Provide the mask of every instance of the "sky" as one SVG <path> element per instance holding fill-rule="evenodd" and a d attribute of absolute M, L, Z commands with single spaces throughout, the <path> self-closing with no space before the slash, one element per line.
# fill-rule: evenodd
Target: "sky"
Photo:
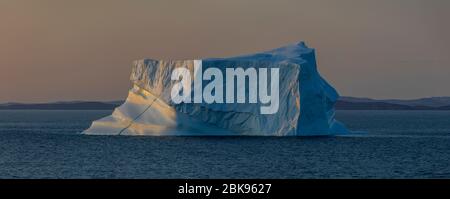
<path fill-rule="evenodd" d="M 0 102 L 42 102 L 76 100 L 116 100 L 125 99 L 131 86 L 129 79 L 132 61 L 143 58 L 166 59 L 196 59 L 212 57 L 224 57 L 257 52 L 304 40 L 308 46 L 316 49 L 319 72 L 344 96 L 367 97 L 380 99 L 391 98 L 407 99 L 434 96 L 450 96 L 450 1 L 446 0 L 256 0 L 185 0 L 181 1 L 165 0 L 158 1 L 142 0 L 0 0 Z"/>

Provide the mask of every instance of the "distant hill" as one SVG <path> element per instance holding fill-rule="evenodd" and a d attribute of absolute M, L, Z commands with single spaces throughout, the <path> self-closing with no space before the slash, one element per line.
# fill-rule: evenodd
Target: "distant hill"
<path fill-rule="evenodd" d="M 450 110 L 450 97 L 435 97 L 416 99 L 406 100 L 392 99 L 382 100 L 366 98 L 346 97 L 341 97 L 336 105 L 336 109 L 341 110 Z"/>
<path fill-rule="evenodd" d="M 339 110 L 413 110 L 413 108 L 409 106 L 403 105 L 393 104 L 382 102 L 349 102 L 340 100 L 336 103 L 335 108 Z"/>
<path fill-rule="evenodd" d="M 65 102 L 43 103 L 30 104 L 18 103 L 12 103 L 0 104 L 0 110 L 111 110 L 120 105 L 120 103 L 112 102 L 90 102 L 78 101 L 75 101 L 71 102 Z"/>
<path fill-rule="evenodd" d="M 437 107 L 450 106 L 450 97 L 434 97 L 415 99 L 402 100 L 396 99 L 385 99 L 381 100 L 375 99 L 366 98 L 346 97 L 341 97 L 340 100 L 348 102 L 381 102 L 393 104 L 412 106 L 414 106 Z"/>
<path fill-rule="evenodd" d="M 391 99 L 385 100 L 372 99 L 368 98 L 345 97 L 341 97 L 338 101 L 335 106 L 337 110 L 450 110 L 450 97 L 436 97 L 406 100 Z M 10 103 L 0 104 L 0 110 L 111 110 L 123 103 L 124 102 L 119 100 L 117 101 L 102 102 L 86 101 L 74 101 L 64 102 L 42 103 L 29 104 L 21 103 Z"/>

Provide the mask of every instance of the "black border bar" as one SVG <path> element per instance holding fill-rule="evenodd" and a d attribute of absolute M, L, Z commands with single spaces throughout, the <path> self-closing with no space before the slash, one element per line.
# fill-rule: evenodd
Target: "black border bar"
<path fill-rule="evenodd" d="M 234 179 L 218 180 L 192 180 L 180 179 L 168 180 L 164 179 L 154 180 L 108 180 L 0 180 L 0 193 L 7 193 L 18 195 L 25 193 L 28 194 L 33 194 L 83 196 L 88 194 L 94 196 L 116 195 L 130 196 L 134 195 L 153 196 L 162 196 L 166 198 L 214 198 L 220 197 L 237 198 L 274 198 L 280 196 L 298 198 L 298 196 L 310 195 L 321 196 L 330 195 L 353 196 L 385 196 L 392 193 L 405 195 L 430 194 L 434 195 L 439 193 L 448 195 L 450 192 L 450 180 L 388 180 L 384 179 L 372 180 L 348 180 L 344 179 L 340 180 L 295 180 L 291 179 L 283 180 L 266 179 L 250 180 Z M 242 184 L 270 184 L 271 186 L 269 193 L 230 193 L 224 194 L 223 191 L 224 184 L 233 184 L 237 185 Z M 186 183 L 190 186 L 211 186 L 220 190 L 211 192 L 210 196 L 207 197 L 203 194 L 179 194 L 180 185 L 185 187 Z"/>

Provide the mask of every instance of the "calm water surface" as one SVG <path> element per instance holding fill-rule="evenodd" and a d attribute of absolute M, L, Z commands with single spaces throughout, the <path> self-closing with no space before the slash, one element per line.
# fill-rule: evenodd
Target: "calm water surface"
<path fill-rule="evenodd" d="M 90 126 L 91 121 L 110 114 L 110 111 L 0 111 L 0 178 L 450 178 L 450 111 L 337 111 L 337 117 L 351 129 L 357 131 L 366 131 L 368 134 L 340 137 L 299 138 L 291 137 L 136 137 L 114 136 L 86 136 L 78 134 Z"/>

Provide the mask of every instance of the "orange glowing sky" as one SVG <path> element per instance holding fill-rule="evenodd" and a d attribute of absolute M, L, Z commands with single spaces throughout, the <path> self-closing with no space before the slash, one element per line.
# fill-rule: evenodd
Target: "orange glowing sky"
<path fill-rule="evenodd" d="M 129 81 L 130 67 L 133 60 L 144 58 L 171 59 L 187 59 L 229 56 L 266 50 L 304 39 L 309 46 L 316 48 L 319 68 L 323 76 L 339 90 L 342 95 L 382 98 L 410 98 L 432 96 L 450 96 L 450 11 L 450 0 L 310 0 L 306 1 L 284 0 L 205 0 L 201 1 L 89 0 L 0 0 L 0 102 L 40 102 L 70 100 L 109 100 L 124 99 L 131 85 Z"/>

